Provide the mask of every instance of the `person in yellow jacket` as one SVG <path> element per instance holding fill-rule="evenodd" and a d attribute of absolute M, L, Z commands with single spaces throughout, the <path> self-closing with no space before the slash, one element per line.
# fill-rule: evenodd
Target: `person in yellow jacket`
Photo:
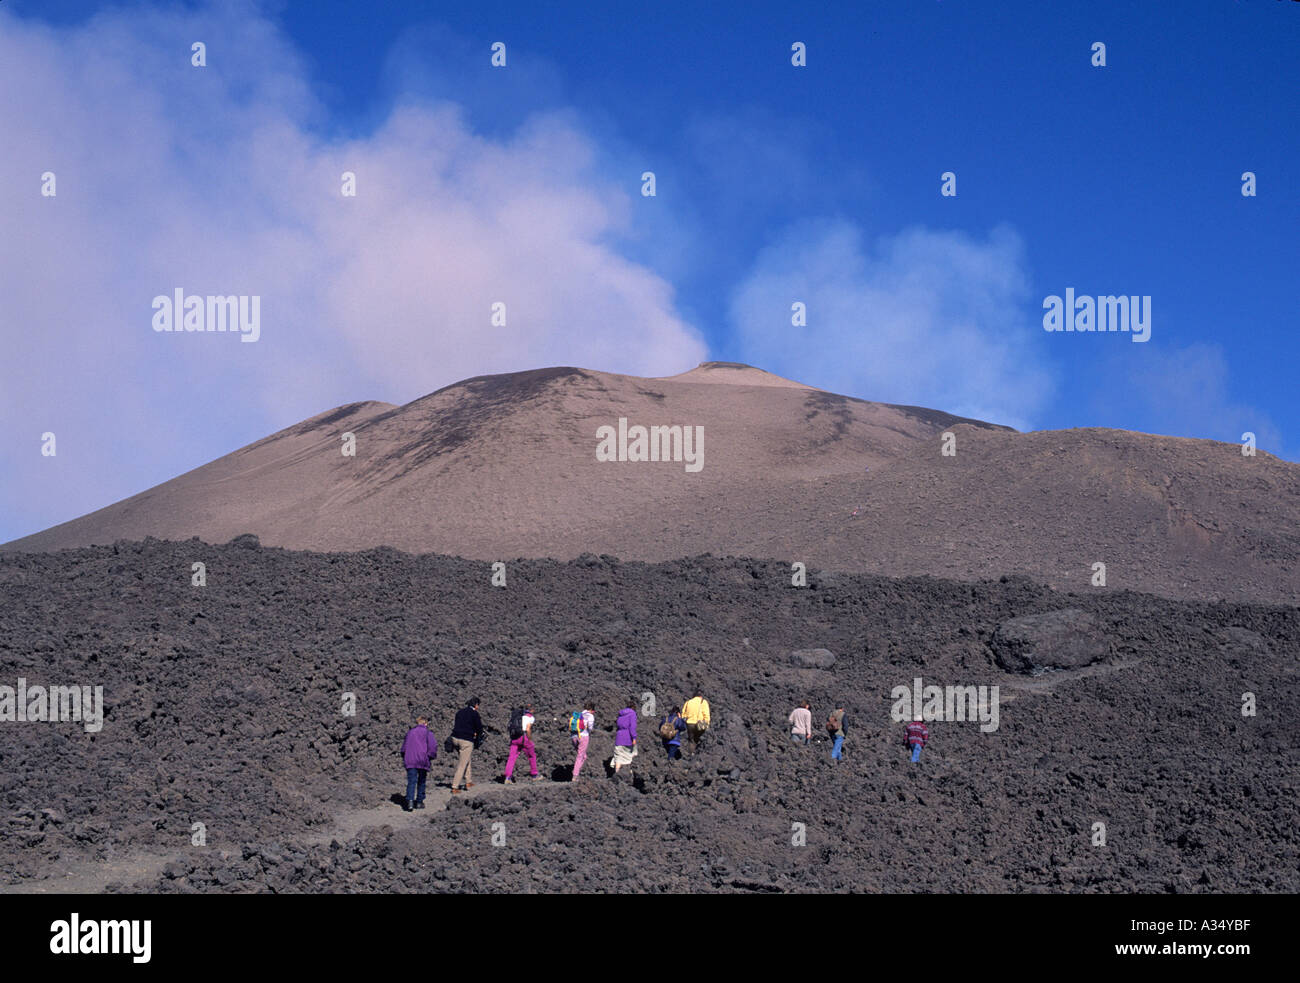
<path fill-rule="evenodd" d="M 687 733 L 690 739 L 692 750 L 697 750 L 701 737 L 710 725 L 710 710 L 708 701 L 703 697 L 701 691 L 697 689 L 693 697 L 684 704 L 680 713 L 687 726 Z"/>

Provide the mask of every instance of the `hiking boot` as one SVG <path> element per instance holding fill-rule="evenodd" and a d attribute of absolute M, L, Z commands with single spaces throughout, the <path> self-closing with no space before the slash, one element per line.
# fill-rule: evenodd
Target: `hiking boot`
<path fill-rule="evenodd" d="M 422 810 L 425 809 L 425 802 L 422 800 L 416 802 L 414 808 L 418 810 Z"/>
<path fill-rule="evenodd" d="M 452 795 L 457 795 L 461 794 L 462 790 L 455 787 L 452 787 L 450 791 Z"/>
<path fill-rule="evenodd" d="M 535 782 L 543 780 L 543 776 L 540 774 L 536 774 L 531 776 L 530 775 L 531 780 Z"/>
<path fill-rule="evenodd" d="M 464 787 L 466 791 L 467 790 L 474 787 L 474 783 L 471 782 L 467 782 Z"/>
<path fill-rule="evenodd" d="M 406 813 L 412 811 L 413 807 L 413 800 L 407 799 L 404 804 L 403 809 Z"/>
<path fill-rule="evenodd" d="M 515 784 L 515 783 L 512 777 L 503 777 L 503 784 L 507 785 L 511 785 Z"/>

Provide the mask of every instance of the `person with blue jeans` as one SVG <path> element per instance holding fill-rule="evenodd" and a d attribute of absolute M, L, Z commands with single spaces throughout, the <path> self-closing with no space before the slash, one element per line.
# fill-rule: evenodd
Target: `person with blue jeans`
<path fill-rule="evenodd" d="M 417 720 L 416 725 L 408 731 L 402 748 L 402 752 L 407 775 L 407 783 L 405 811 L 425 808 L 424 804 L 427 775 L 431 760 L 437 759 L 437 740 L 427 726 L 429 720 L 421 715 Z"/>
<path fill-rule="evenodd" d="M 906 741 L 911 749 L 911 763 L 919 762 L 920 754 L 929 737 L 928 729 L 919 714 L 906 726 Z"/>
<path fill-rule="evenodd" d="M 833 740 L 831 755 L 832 760 L 841 761 L 843 757 L 843 745 L 846 735 L 847 719 L 845 709 L 840 705 L 830 716 L 827 722 L 827 729 Z"/>

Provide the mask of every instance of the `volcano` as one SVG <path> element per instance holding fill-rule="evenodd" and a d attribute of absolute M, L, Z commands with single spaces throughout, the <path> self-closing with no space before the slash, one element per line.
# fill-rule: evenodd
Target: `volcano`
<path fill-rule="evenodd" d="M 1122 588 L 1178 598 L 1294 601 L 1300 586 L 1300 466 L 1260 452 L 1247 458 L 1238 445 L 1104 429 L 1027 432 L 921 407 L 881 403 L 828 392 L 739 363 L 707 362 L 678 376 L 645 378 L 564 366 L 467 379 L 401 406 L 370 401 L 336 407 L 106 508 L 4 545 L 7 550 L 46 551 L 152 537 L 220 543 L 250 532 L 264 545 L 315 551 L 360 551 L 380 546 L 491 561 L 524 557 L 569 560 L 587 552 L 655 562 L 702 554 L 766 557 L 833 570 L 903 576 L 923 574 L 971 580 L 1021 573 L 1059 589 Z M 697 436 L 701 461 L 683 466 L 681 440 Z M 599 453 L 620 431 L 622 457 Z"/>

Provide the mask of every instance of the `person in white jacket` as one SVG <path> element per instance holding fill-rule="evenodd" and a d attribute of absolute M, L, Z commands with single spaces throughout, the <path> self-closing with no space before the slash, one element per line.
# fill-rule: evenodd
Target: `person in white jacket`
<path fill-rule="evenodd" d="M 794 743 L 807 746 L 810 742 L 812 734 L 812 718 L 809 701 L 805 701 L 792 711 L 788 719 L 792 726 L 792 738 Z"/>
<path fill-rule="evenodd" d="M 594 709 L 594 701 L 589 700 L 584 703 L 584 709 L 576 715 L 578 719 L 571 724 L 571 740 L 576 753 L 572 773 L 572 781 L 577 783 L 582 767 L 586 760 L 590 735 L 595 726 Z M 572 729 L 576 725 L 576 730 Z"/>

